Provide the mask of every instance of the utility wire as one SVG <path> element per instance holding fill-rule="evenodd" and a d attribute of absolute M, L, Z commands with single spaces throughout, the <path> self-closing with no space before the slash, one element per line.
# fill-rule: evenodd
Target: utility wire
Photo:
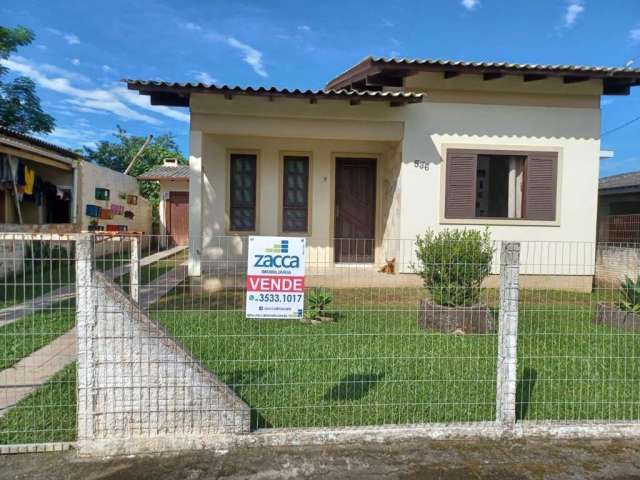
<path fill-rule="evenodd" d="M 611 133 L 615 132 L 632 124 L 639 120 L 640 120 L 640 116 L 638 116 L 618 126 L 604 132 L 600 135 L 601 138 Z"/>

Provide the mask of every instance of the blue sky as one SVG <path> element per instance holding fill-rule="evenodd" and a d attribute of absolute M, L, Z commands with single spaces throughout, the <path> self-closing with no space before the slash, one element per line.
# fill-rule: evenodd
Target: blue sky
<path fill-rule="evenodd" d="M 148 99 L 128 91 L 119 80 L 125 78 L 201 81 L 247 86 L 273 86 L 295 88 L 321 88 L 327 80 L 368 55 L 405 57 L 620 66 L 633 59 L 640 68 L 640 0 L 506 0 L 356 1 L 270 1 L 50 0 L 4 0 L 0 6 L 1 23 L 6 26 L 26 25 L 36 33 L 36 41 L 13 56 L 9 67 L 36 80 L 44 108 L 56 117 L 57 129 L 48 139 L 71 148 L 108 138 L 118 125 L 135 134 L 172 132 L 183 150 L 187 152 L 188 110 L 149 106 Z M 616 157 L 601 164 L 601 175 L 640 169 L 639 121 L 603 137 L 603 148 L 614 149 Z M 603 133 L 640 115 L 640 86 L 628 97 L 602 97 Z"/>

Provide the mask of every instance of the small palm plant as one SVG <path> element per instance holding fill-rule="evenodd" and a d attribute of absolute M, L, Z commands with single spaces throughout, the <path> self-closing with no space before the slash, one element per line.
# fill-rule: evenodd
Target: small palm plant
<path fill-rule="evenodd" d="M 620 309 L 636 314 L 640 314 L 640 274 L 634 282 L 631 278 L 627 277 L 625 281 L 621 283 L 621 291 L 623 299 L 619 305 Z"/>
<path fill-rule="evenodd" d="M 332 294 L 328 290 L 320 288 L 313 288 L 309 294 L 308 299 L 307 318 L 318 321 L 329 320 L 333 319 L 327 314 L 327 309 L 332 301 Z"/>

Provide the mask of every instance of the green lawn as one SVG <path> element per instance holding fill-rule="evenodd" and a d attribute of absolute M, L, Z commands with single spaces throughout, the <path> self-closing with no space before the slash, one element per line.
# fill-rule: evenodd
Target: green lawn
<path fill-rule="evenodd" d="M 74 441 L 76 437 L 76 374 L 75 364 L 71 364 L 53 377 L 42 387 L 20 402 L 4 416 L 0 418 L 0 444 L 36 443 L 49 442 Z"/>
<path fill-rule="evenodd" d="M 75 324 L 75 300 L 68 300 L 53 305 L 36 313 L 24 317 L 0 328 L 0 370 L 10 367 L 21 359 L 46 345 L 59 336 L 70 330 Z"/>
<path fill-rule="evenodd" d="M 291 320 L 248 320 L 242 317 L 243 292 L 228 290 L 215 294 L 189 295 L 181 289 L 161 301 L 152 315 L 219 377 L 226 382 L 252 407 L 252 427 L 314 427 L 456 421 L 463 422 L 495 419 L 496 335 L 445 335 L 418 329 L 415 318 L 415 303 L 423 294 L 420 289 L 356 289 L 335 291 L 333 307 L 338 321 L 314 325 Z M 519 323 L 517 412 L 520 420 L 640 420 L 640 336 L 592 324 L 591 318 L 598 300 L 613 300 L 612 294 L 586 294 L 529 290 L 522 292 Z M 19 439 L 40 438 L 30 425 L 39 425 L 28 414 L 40 415 L 42 403 L 31 403 L 10 416 L 22 415 L 23 431 Z M 74 405 L 61 398 L 56 404 L 68 406 L 63 419 L 73 414 Z M 55 382 L 37 392 L 55 392 L 61 382 Z M 496 294 L 490 290 L 484 298 L 495 307 Z M 69 431 L 63 424 L 52 429 L 56 432 Z M 0 432 L 8 428 L 0 421 Z"/>

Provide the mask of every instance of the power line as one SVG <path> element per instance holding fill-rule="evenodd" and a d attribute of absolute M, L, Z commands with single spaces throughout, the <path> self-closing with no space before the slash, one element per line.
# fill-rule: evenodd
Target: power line
<path fill-rule="evenodd" d="M 638 116 L 618 126 L 604 132 L 600 135 L 601 138 L 611 133 L 615 132 L 632 124 L 639 120 L 640 120 L 640 116 Z"/>

